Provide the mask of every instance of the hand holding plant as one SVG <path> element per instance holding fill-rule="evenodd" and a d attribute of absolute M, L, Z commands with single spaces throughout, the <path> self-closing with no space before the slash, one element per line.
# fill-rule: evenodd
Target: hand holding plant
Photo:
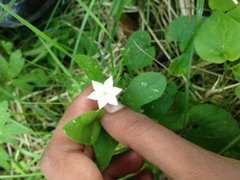
<path fill-rule="evenodd" d="M 139 171 L 144 162 L 143 158 L 151 162 L 163 171 L 171 178 L 176 179 L 192 179 L 196 178 L 207 179 L 240 179 L 239 169 L 240 167 L 240 162 L 235 160 L 220 156 L 205 150 L 187 141 L 141 114 L 134 112 L 127 108 L 120 109 L 116 112 L 106 110 L 105 114 L 100 121 L 105 130 L 111 134 L 116 139 L 120 142 L 130 147 L 133 151 L 127 152 L 123 154 L 115 156 L 111 161 L 110 165 L 101 173 L 94 161 L 94 155 L 92 149 L 88 146 L 83 145 L 70 140 L 64 134 L 62 130 L 63 125 L 71 119 L 79 115 L 97 108 L 97 103 L 87 98 L 93 88 L 89 87 L 79 96 L 78 96 L 66 111 L 59 123 L 55 131 L 51 141 L 43 157 L 41 164 L 41 169 L 48 179 L 111 179 L 119 178 L 128 174 Z M 147 170 L 142 170 L 136 176 L 137 179 L 152 179 L 152 174 Z M 226 171 L 227 173 L 222 173 Z"/>

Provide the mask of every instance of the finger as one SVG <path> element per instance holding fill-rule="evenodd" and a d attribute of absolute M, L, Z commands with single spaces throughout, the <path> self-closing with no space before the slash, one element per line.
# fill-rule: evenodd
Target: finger
<path fill-rule="evenodd" d="M 90 159 L 92 156 L 92 151 L 90 147 L 81 145 L 81 144 L 74 142 L 66 137 L 63 132 L 62 128 L 65 123 L 71 119 L 87 111 L 95 109 L 98 105 L 93 101 L 86 98 L 91 92 L 93 88 L 89 87 L 83 91 L 73 102 L 68 108 L 64 114 L 56 128 L 52 138 L 44 154 L 40 163 L 40 168 L 42 172 L 43 172 L 47 179 L 53 180 L 64 179 L 62 180 L 73 179 L 103 179 L 95 163 Z"/>
<path fill-rule="evenodd" d="M 64 114 L 56 128 L 54 132 L 53 136 L 49 145 L 49 148 L 53 147 L 59 151 L 68 151 L 83 150 L 84 146 L 81 145 L 71 140 L 64 134 L 63 127 L 66 122 L 78 116 L 83 113 L 97 108 L 97 106 L 96 102 L 89 99 L 87 97 L 92 91 L 92 87 L 88 87 L 77 97 L 67 109 Z"/>
<path fill-rule="evenodd" d="M 204 166 L 204 163 L 209 156 L 206 152 L 197 146 L 183 139 L 164 127 L 154 122 L 144 115 L 134 112 L 127 108 L 123 108 L 116 112 L 114 112 L 107 108 L 107 112 L 101 120 L 101 122 L 106 131 L 112 135 L 115 139 L 124 144 L 128 146 L 132 149 L 140 154 L 145 158 L 157 166 L 162 170 L 168 175 L 170 174 L 175 177 L 180 174 L 187 172 L 193 169 L 193 160 L 195 165 L 194 171 L 198 169 L 200 165 Z"/>
<path fill-rule="evenodd" d="M 103 176 L 105 180 L 112 180 L 121 177 L 125 176 L 125 175 L 139 171 L 139 170 L 142 166 L 144 162 L 143 158 L 137 153 L 133 151 L 127 151 L 127 152 L 114 156 L 110 164 L 103 173 Z"/>
<path fill-rule="evenodd" d="M 147 169 L 144 169 L 146 170 L 141 171 L 136 175 L 132 178 L 129 179 L 133 180 L 153 180 L 154 178 L 154 177 L 151 171 Z"/>
<path fill-rule="evenodd" d="M 93 150 L 91 146 L 85 146 L 83 151 L 83 155 L 84 154 L 88 157 L 93 160 L 94 157 L 93 153 L 94 155 Z"/>

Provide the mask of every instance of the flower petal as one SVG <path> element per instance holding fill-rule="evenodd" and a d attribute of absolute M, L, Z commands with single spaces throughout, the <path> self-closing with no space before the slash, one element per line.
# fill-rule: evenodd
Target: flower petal
<path fill-rule="evenodd" d="M 101 90 L 103 88 L 103 84 L 96 81 L 92 81 L 92 85 L 94 90 L 97 91 Z"/>
<path fill-rule="evenodd" d="M 119 94 L 122 90 L 122 89 L 117 87 L 113 87 L 111 90 L 111 94 L 115 96 Z"/>
<path fill-rule="evenodd" d="M 107 101 L 103 99 L 98 99 L 98 103 L 99 109 L 100 109 L 107 105 Z"/>
<path fill-rule="evenodd" d="M 107 88 L 112 88 L 113 86 L 113 77 L 111 76 L 104 82 L 104 86 Z"/>
<path fill-rule="evenodd" d="M 89 95 L 88 96 L 87 98 L 94 100 L 98 100 L 98 96 L 96 92 L 95 91 L 93 92 Z"/>
<path fill-rule="evenodd" d="M 112 105 L 118 105 L 118 102 L 116 97 L 114 96 L 108 98 L 108 103 Z"/>

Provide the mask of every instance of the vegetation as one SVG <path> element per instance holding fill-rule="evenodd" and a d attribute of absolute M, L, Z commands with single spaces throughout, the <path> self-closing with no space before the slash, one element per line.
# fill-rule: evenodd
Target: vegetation
<path fill-rule="evenodd" d="M 124 90 L 119 100 L 132 109 L 143 113 L 185 138 L 207 149 L 225 156 L 240 159 L 240 131 L 239 127 L 240 113 L 240 49 L 240 7 L 231 0 L 224 0 L 221 4 L 216 0 L 205 1 L 201 0 L 144 0 L 140 1 L 130 0 L 111 1 L 107 0 L 62 0 L 57 2 L 52 12 L 32 24 L 26 21 L 13 12 L 6 6 L 0 3 L 0 7 L 20 21 L 25 26 L 15 29 L 0 28 L 0 179 L 45 179 L 39 170 L 38 163 L 52 133 L 65 109 L 75 96 L 92 80 L 102 81 L 111 75 L 114 77 L 116 85 Z M 117 145 L 104 131 L 97 133 L 93 131 L 95 139 L 91 142 L 83 140 L 86 144 L 91 144 L 98 149 L 109 149 L 108 154 L 101 154 L 97 160 L 98 166 L 102 169 L 107 165 L 112 155 L 125 149 L 121 145 Z M 96 124 L 96 120 L 102 115 L 103 111 L 95 111 L 87 113 L 80 117 Z M 154 172 L 157 177 L 161 171 L 146 163 Z M 72 131 L 71 124 L 65 127 L 68 131 Z M 2 12 L 0 19 L 6 14 Z"/>

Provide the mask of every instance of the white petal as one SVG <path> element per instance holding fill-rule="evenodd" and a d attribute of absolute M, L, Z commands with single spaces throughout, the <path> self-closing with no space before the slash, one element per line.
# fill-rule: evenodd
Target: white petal
<path fill-rule="evenodd" d="M 87 98 L 94 100 L 98 100 L 98 96 L 96 92 L 95 91 L 93 92 L 89 95 L 88 96 Z"/>
<path fill-rule="evenodd" d="M 118 102 L 116 97 L 114 95 L 113 97 L 109 97 L 108 99 L 108 103 L 112 105 L 118 105 Z"/>
<path fill-rule="evenodd" d="M 115 96 L 119 94 L 122 90 L 122 89 L 117 87 L 113 87 L 111 90 L 111 94 L 113 94 Z"/>
<path fill-rule="evenodd" d="M 100 109 L 107 105 L 107 101 L 102 99 L 99 99 L 98 102 L 99 109 Z"/>
<path fill-rule="evenodd" d="M 113 77 L 111 76 L 104 82 L 104 86 L 108 88 L 112 88 L 113 86 Z"/>
<path fill-rule="evenodd" d="M 96 81 L 92 81 L 92 85 L 94 90 L 97 91 L 101 90 L 103 88 L 103 84 Z"/>

